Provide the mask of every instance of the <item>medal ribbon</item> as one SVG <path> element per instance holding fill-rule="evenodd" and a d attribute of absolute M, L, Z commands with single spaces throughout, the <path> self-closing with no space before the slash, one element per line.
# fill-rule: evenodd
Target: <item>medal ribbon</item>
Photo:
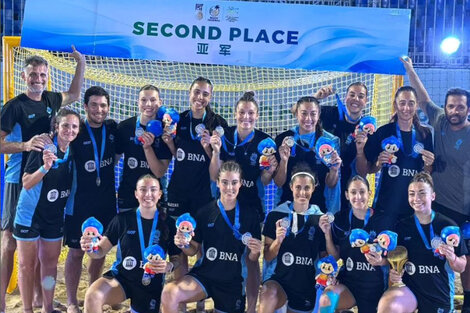
<path fill-rule="evenodd" d="M 424 233 L 423 229 L 416 215 L 414 215 L 415 224 L 418 231 L 425 246 L 428 250 L 432 250 L 432 248 L 425 234 Z M 433 210 L 431 215 L 430 232 L 430 239 L 432 240 L 435 236 L 433 229 L 432 223 L 434 219 L 435 215 L 435 213 Z"/>
<path fill-rule="evenodd" d="M 194 135 L 192 127 L 192 123 L 193 115 L 192 117 L 192 112 L 190 109 L 189 113 L 190 119 L 190 135 L 193 141 L 194 140 L 199 140 L 198 135 L 199 134 Z M 205 110 L 202 118 L 202 124 L 204 121 L 206 116 L 206 112 Z"/>
<path fill-rule="evenodd" d="M 223 148 L 229 155 L 234 156 L 236 148 L 244 145 L 248 143 L 254 136 L 255 132 L 254 129 L 238 146 L 238 133 L 236 128 L 234 131 L 234 143 L 231 143 L 228 139 L 227 140 L 225 135 L 221 138 L 222 140 L 222 144 Z M 227 142 L 231 145 L 233 146 L 233 152 L 229 152 L 227 146 Z"/>
<path fill-rule="evenodd" d="M 338 111 L 339 115 L 339 120 L 343 122 L 345 115 L 349 121 L 353 124 L 357 123 L 360 121 L 361 117 L 354 119 L 348 114 L 347 109 L 341 100 L 338 94 L 336 93 L 335 95 L 337 102 Z"/>
<path fill-rule="evenodd" d="M 142 260 L 143 262 L 145 260 L 144 256 L 144 252 L 146 248 L 152 245 L 156 232 L 156 230 L 158 223 L 158 215 L 159 217 L 158 209 L 155 210 L 152 226 L 148 244 L 147 247 L 145 244 L 143 230 L 142 222 L 141 218 L 140 207 L 136 210 L 137 225 L 138 227 L 140 246 L 141 250 Z"/>
<path fill-rule="evenodd" d="M 239 215 L 240 211 L 238 201 L 236 202 L 235 211 L 235 216 L 234 225 L 232 225 L 228 217 L 224 207 L 220 199 L 217 202 L 220 211 L 224 219 L 227 224 L 233 231 L 234 237 L 240 241 L 242 236 L 239 230 L 240 228 Z"/>
<path fill-rule="evenodd" d="M 58 168 L 59 164 L 66 162 L 68 159 L 69 155 L 70 143 L 67 147 L 66 151 L 64 155 L 63 159 L 59 159 L 55 160 L 52 166 L 53 169 Z M 57 141 L 57 136 L 55 136 L 54 139 L 54 145 L 56 146 L 57 150 L 58 151 L 59 151 L 59 147 Z"/>
<path fill-rule="evenodd" d="M 310 133 L 308 134 L 300 135 L 299 132 L 299 126 L 297 126 L 291 129 L 294 133 L 293 139 L 295 144 L 294 145 L 291 149 L 291 156 L 295 156 L 296 154 L 296 146 L 299 146 L 304 152 L 314 151 L 312 150 L 315 145 L 315 132 Z M 307 148 L 297 143 L 299 140 L 304 141 L 303 139 L 307 139 L 308 137 L 309 147 Z"/>
<path fill-rule="evenodd" d="M 89 124 L 87 120 L 85 120 L 85 124 L 87 128 L 88 133 L 92 142 L 94 155 L 94 159 L 96 167 L 97 177 L 96 181 L 99 182 L 101 181 L 100 176 L 100 165 L 104 155 L 105 150 L 106 138 L 106 128 L 104 124 L 102 126 L 102 131 L 101 150 L 101 154 L 99 158 L 98 154 L 98 150 L 96 140 Z"/>
<path fill-rule="evenodd" d="M 399 141 L 400 147 L 399 147 L 403 152 L 404 155 L 411 156 L 415 159 L 418 155 L 419 154 L 414 151 L 414 147 L 416 144 L 416 132 L 414 127 L 413 125 L 411 130 L 412 132 L 412 138 L 411 149 L 411 153 L 407 154 L 404 148 L 404 144 L 402 138 L 401 132 L 397 121 L 396 123 L 396 131 L 397 137 Z"/>

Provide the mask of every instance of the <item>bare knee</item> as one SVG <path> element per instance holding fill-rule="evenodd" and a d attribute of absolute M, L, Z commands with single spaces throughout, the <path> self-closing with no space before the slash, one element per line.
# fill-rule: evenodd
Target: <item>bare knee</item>
<path fill-rule="evenodd" d="M 73 260 L 79 261 L 81 262 L 83 258 L 85 252 L 80 249 L 73 248 L 69 248 L 68 255 L 67 253 L 67 258 L 69 258 Z"/>
<path fill-rule="evenodd" d="M 260 302 L 277 302 L 278 298 L 278 292 L 277 288 L 270 287 L 270 286 L 265 284 L 264 286 L 263 284 L 260 294 Z"/>
<path fill-rule="evenodd" d="M 1 247 L 2 245 L 2 254 L 3 256 L 6 252 L 8 255 L 12 255 L 16 249 L 17 246 L 16 241 L 13 237 L 11 232 L 9 231 L 3 231 L 2 234 Z"/>
<path fill-rule="evenodd" d="M 164 287 L 161 294 L 161 301 L 162 305 L 166 307 L 170 307 L 174 305 L 179 303 L 178 298 L 179 290 L 178 286 L 174 283 L 169 283 L 164 286 Z"/>
<path fill-rule="evenodd" d="M 85 308 L 85 312 L 91 313 L 92 312 L 101 312 L 102 308 L 104 304 L 104 295 L 101 291 L 91 288 L 89 288 L 86 293 L 85 296 L 84 306 Z"/>

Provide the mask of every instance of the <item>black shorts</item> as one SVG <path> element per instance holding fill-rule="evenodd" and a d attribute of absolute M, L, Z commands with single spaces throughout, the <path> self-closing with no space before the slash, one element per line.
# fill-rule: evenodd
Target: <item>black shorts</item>
<path fill-rule="evenodd" d="M 195 195 L 182 192 L 177 192 L 168 190 L 168 200 L 166 203 L 166 211 L 169 216 L 178 217 L 184 213 L 188 213 L 195 218 L 198 209 L 202 207 L 208 203 L 213 200 L 210 196 L 206 197 L 202 195 Z"/>
<path fill-rule="evenodd" d="M 18 183 L 11 183 L 5 182 L 4 187 L 4 195 L 2 212 L 1 217 L 1 230 L 8 230 L 12 232 L 14 227 L 14 221 L 16 213 L 16 209 L 22 186 Z"/>
<path fill-rule="evenodd" d="M 365 287 L 364 284 L 357 284 L 353 282 L 345 280 L 346 281 L 341 281 L 349 290 L 354 297 L 358 308 L 358 313 L 376 313 L 378 304 L 379 301 L 384 292 L 384 290 L 380 288 L 374 288 L 374 286 L 369 287 Z"/>
<path fill-rule="evenodd" d="M 47 241 L 57 241 L 63 239 L 63 232 L 64 228 L 63 224 L 51 224 L 39 223 L 34 217 L 31 226 L 27 226 L 16 224 L 14 225 L 13 236 L 16 240 L 23 241 L 34 241 L 40 238 Z"/>
<path fill-rule="evenodd" d="M 466 215 L 459 213 L 444 206 L 434 201 L 432 204 L 434 210 L 442 214 L 451 219 L 458 225 L 461 227 L 465 222 L 470 220 L 470 217 Z M 470 239 L 469 239 L 464 240 L 468 252 L 467 255 L 470 255 Z"/>
<path fill-rule="evenodd" d="M 81 230 L 83 222 L 89 217 L 93 216 L 101 222 L 103 226 L 103 232 L 106 230 L 108 225 L 113 218 L 116 214 L 115 209 L 112 214 L 108 214 L 107 216 L 81 215 L 65 215 L 64 241 L 64 245 L 66 245 L 70 248 L 81 249 L 80 243 L 80 239 L 82 235 L 82 231 Z"/>
<path fill-rule="evenodd" d="M 110 279 L 115 278 L 122 287 L 126 297 L 126 299 L 130 299 L 131 305 L 132 310 L 136 312 L 143 313 L 158 313 L 160 308 L 160 303 L 162 287 L 160 285 L 158 288 L 152 287 L 147 287 L 143 285 L 132 282 L 118 274 L 117 274 L 112 271 L 109 271 L 105 273 L 104 272 L 103 277 Z"/>
<path fill-rule="evenodd" d="M 242 283 L 217 283 L 206 279 L 193 272 L 191 272 L 186 275 L 193 277 L 199 284 L 205 292 L 207 297 L 209 297 L 213 299 L 215 309 L 223 312 L 234 313 L 243 313 L 245 309 L 245 297 L 242 292 Z"/>
<path fill-rule="evenodd" d="M 304 290 L 307 292 L 301 293 L 292 290 L 288 284 L 279 278 L 274 274 L 267 280 L 263 284 L 271 280 L 277 282 L 281 287 L 284 291 L 287 297 L 287 307 L 293 311 L 306 312 L 310 312 L 314 309 L 316 297 L 316 292 L 315 285 L 309 286 Z"/>
<path fill-rule="evenodd" d="M 449 305 L 440 305 L 429 300 L 421 297 L 417 297 L 418 309 L 418 313 L 452 313 L 457 312 L 453 310 L 455 309 L 451 309 Z"/>

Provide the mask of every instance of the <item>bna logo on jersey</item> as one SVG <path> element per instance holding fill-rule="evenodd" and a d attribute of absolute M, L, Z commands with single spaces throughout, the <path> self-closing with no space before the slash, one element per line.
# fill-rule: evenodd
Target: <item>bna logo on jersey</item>
<path fill-rule="evenodd" d="M 207 250 L 206 255 L 207 259 L 211 261 L 214 261 L 217 257 L 218 252 L 216 248 L 212 247 Z"/>
<path fill-rule="evenodd" d="M 287 252 L 282 255 L 282 261 L 285 266 L 291 266 L 294 262 L 294 257 L 292 253 L 288 252 Z"/>
<path fill-rule="evenodd" d="M 135 268 L 137 264 L 137 260 L 134 257 L 130 256 L 126 256 L 128 257 L 124 258 L 123 263 L 122 261 L 123 268 L 127 270 L 131 270 Z"/>
<path fill-rule="evenodd" d="M 94 160 L 90 160 L 86 162 L 85 161 L 84 167 L 87 172 L 94 172 L 96 169 L 96 164 Z"/>
<path fill-rule="evenodd" d="M 47 194 L 47 200 L 50 202 L 55 202 L 59 197 L 59 191 L 57 189 L 54 189 L 50 190 Z"/>
<path fill-rule="evenodd" d="M 128 159 L 128 166 L 130 169 L 134 169 L 138 166 L 138 162 L 136 158 L 131 157 L 131 158 Z"/>

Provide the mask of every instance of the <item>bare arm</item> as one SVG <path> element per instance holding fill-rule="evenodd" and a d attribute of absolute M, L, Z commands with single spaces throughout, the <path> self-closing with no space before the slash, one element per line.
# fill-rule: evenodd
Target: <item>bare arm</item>
<path fill-rule="evenodd" d="M 331 162 L 332 162 L 332 165 L 329 170 L 325 178 L 325 185 L 331 188 L 335 187 L 338 182 L 339 178 L 339 170 L 342 163 L 342 159 L 338 156 L 337 152 L 334 152 Z"/>
<path fill-rule="evenodd" d="M 169 164 L 169 160 L 164 159 L 162 160 L 158 159 L 152 146 L 153 142 L 154 142 L 155 136 L 149 132 L 145 132 L 142 136 L 143 142 L 144 140 L 143 147 L 144 153 L 150 169 L 154 175 L 158 178 L 160 178 L 164 176 L 168 168 Z"/>
<path fill-rule="evenodd" d="M 71 83 L 68 91 L 62 93 L 62 106 L 64 106 L 79 100 L 80 98 L 80 92 L 83 84 L 85 69 L 86 61 L 84 56 L 74 48 L 76 47 L 72 45 L 72 49 L 73 51 L 70 55 L 70 57 L 73 57 L 77 63 L 74 76 Z"/>
<path fill-rule="evenodd" d="M 49 151 L 45 150 L 43 153 L 43 157 L 44 165 L 42 166 L 33 173 L 24 173 L 22 180 L 23 187 L 27 190 L 31 189 L 41 181 L 50 169 L 51 168 L 53 163 L 57 158 L 57 156 L 53 153 Z"/>
<path fill-rule="evenodd" d="M 280 157 L 280 161 L 279 162 L 277 171 L 274 173 L 274 177 L 273 178 L 275 183 L 278 187 L 282 187 L 285 183 L 287 178 L 287 168 L 288 162 L 290 155 L 290 149 L 287 145 L 283 144 L 278 149 Z"/>
<path fill-rule="evenodd" d="M 174 139 L 170 134 L 164 133 L 162 136 L 163 141 L 165 142 L 168 147 L 170 151 L 173 156 L 176 156 L 176 149 L 174 141 Z"/>
<path fill-rule="evenodd" d="M 281 220 L 276 221 L 276 239 L 273 240 L 272 238 L 265 236 L 264 255 L 264 257 L 266 261 L 270 261 L 276 258 L 279 252 L 282 243 L 286 236 L 287 230 L 286 228 L 281 226 Z"/>
<path fill-rule="evenodd" d="M 217 177 L 222 161 L 221 163 L 220 156 L 220 149 L 222 144 L 221 142 L 221 138 L 217 135 L 212 135 L 210 139 L 210 144 L 212 148 L 212 155 L 209 168 L 210 176 L 211 180 L 213 181 L 217 181 Z"/>
<path fill-rule="evenodd" d="M 7 135 L 9 134 L 4 131 L 0 131 L 0 153 L 5 154 L 10 154 L 23 152 L 36 151 L 41 151 L 46 143 L 51 143 L 50 137 L 46 134 L 42 134 L 33 136 L 29 141 L 25 142 L 9 142 L 5 141 Z"/>
<path fill-rule="evenodd" d="M 80 240 L 81 247 L 83 251 L 87 251 L 87 255 L 91 258 L 96 259 L 100 259 L 104 257 L 111 250 L 113 246 L 109 239 L 106 236 L 102 237 L 98 244 L 98 250 L 90 252 L 89 253 L 91 246 L 92 242 L 92 238 L 87 236 L 82 236 Z"/>
<path fill-rule="evenodd" d="M 427 114 L 427 105 L 432 101 L 427 91 L 415 70 L 412 63 L 411 59 L 408 57 L 402 57 L 400 58 L 405 68 L 409 78 L 411 86 L 416 90 L 419 105 L 422 110 Z"/>
<path fill-rule="evenodd" d="M 276 172 L 278 165 L 278 163 L 276 158 L 273 154 L 269 157 L 269 161 L 270 165 L 269 169 L 266 169 L 261 172 L 261 181 L 265 187 L 266 186 L 271 183 L 271 181 L 275 172 Z"/>
<path fill-rule="evenodd" d="M 335 259 L 339 259 L 340 256 L 339 251 L 339 247 L 334 244 L 331 229 L 331 225 L 328 221 L 328 217 L 325 213 L 325 215 L 321 216 L 319 222 L 319 226 L 322 230 L 325 236 L 326 246 L 327 253 L 335 257 Z"/>

